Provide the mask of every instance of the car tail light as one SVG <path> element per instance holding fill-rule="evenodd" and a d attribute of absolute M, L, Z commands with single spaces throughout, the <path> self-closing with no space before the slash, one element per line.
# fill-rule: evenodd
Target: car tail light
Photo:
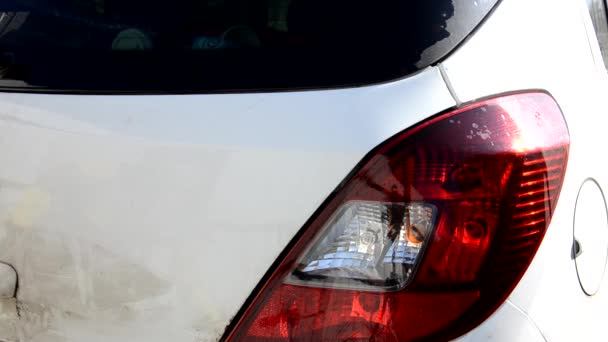
<path fill-rule="evenodd" d="M 391 138 L 370 154 L 318 211 L 283 254 L 282 258 L 245 307 L 226 335 L 230 341 L 407 341 L 424 339 L 441 340 L 457 337 L 478 325 L 502 304 L 527 269 L 545 233 L 557 201 L 566 167 L 569 144 L 568 131 L 559 107 L 549 95 L 538 91 L 492 98 L 442 114 Z"/>

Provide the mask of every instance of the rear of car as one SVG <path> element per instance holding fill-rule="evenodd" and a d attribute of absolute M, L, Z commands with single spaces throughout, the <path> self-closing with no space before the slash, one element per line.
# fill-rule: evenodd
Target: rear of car
<path fill-rule="evenodd" d="M 606 187 L 608 164 L 596 151 L 604 129 L 598 122 L 606 105 L 603 94 L 608 90 L 600 50 L 584 2 L 567 0 L 399 1 L 235 0 L 150 2 L 142 1 L 7 0 L 0 6 L 0 260 L 17 279 L 0 300 L 0 340 L 12 341 L 385 341 L 448 340 L 539 341 L 606 340 L 600 317 L 607 315 L 608 301 L 600 288 L 608 249 L 608 224 L 601 189 Z"/>

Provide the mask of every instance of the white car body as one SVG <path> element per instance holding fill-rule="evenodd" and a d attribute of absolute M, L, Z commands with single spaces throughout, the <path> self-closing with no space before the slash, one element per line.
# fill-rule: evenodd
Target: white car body
<path fill-rule="evenodd" d="M 175 95 L 55 95 L 0 93 L 0 260 L 15 267 L 20 281 L 16 299 L 4 298 L 0 307 L 0 341 L 216 341 L 279 254 L 330 193 L 368 152 L 391 136 L 451 107 L 487 96 L 519 90 L 538 89 L 550 92 L 560 106 L 570 130 L 571 145 L 567 172 L 556 211 L 536 257 L 509 299 L 486 321 L 458 341 L 608 341 L 604 320 L 608 315 L 606 284 L 592 297 L 582 291 L 571 255 L 574 215 L 579 188 L 587 178 L 594 178 L 603 189 L 608 189 L 608 161 L 602 153 L 608 80 L 584 1 L 565 0 L 504 0 L 484 24 L 446 60 L 411 76 L 393 82 L 346 89 L 240 94 Z M 597 248 L 608 248 L 608 225 L 588 219 L 598 227 Z M 606 258 L 588 262 L 603 273 Z M 595 248 L 582 242 L 583 251 Z"/>

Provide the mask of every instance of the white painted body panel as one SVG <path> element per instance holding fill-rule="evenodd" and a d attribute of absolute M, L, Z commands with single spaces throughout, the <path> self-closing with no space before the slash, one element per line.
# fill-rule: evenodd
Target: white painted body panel
<path fill-rule="evenodd" d="M 14 266 L 19 275 L 18 299 L 21 318 L 4 329 L 27 341 L 204 341 L 217 339 L 274 260 L 313 212 L 369 150 L 399 131 L 455 104 L 436 67 L 396 83 L 347 90 L 243 95 L 140 96 L 73 96 L 0 94 L 0 259 Z"/>
<path fill-rule="evenodd" d="M 284 247 L 329 194 L 367 152 L 392 135 L 450 107 L 485 96 L 522 89 L 545 89 L 557 99 L 569 125 L 572 143 L 567 175 L 554 219 L 536 258 L 511 297 L 490 319 L 458 341 L 605 341 L 608 333 L 601 320 L 608 316 L 607 284 L 592 298 L 582 293 L 570 253 L 574 205 L 580 184 L 588 177 L 594 177 L 604 189 L 608 188 L 608 160 L 596 154 L 606 126 L 599 123 L 606 109 L 607 78 L 581 2 L 565 0 L 505 0 L 479 31 L 442 64 L 454 94 L 450 93 L 436 66 L 416 75 L 390 83 L 351 89 L 263 94 L 157 96 L 89 96 L 0 94 L 0 261 L 13 265 L 18 273 L 17 313 L 11 300 L 0 300 L 0 337 L 12 341 L 209 341 L 216 340 Z"/>
<path fill-rule="evenodd" d="M 522 310 L 509 301 L 506 301 L 493 315 L 476 328 L 463 336 L 455 340 L 455 342 L 489 341 L 496 342 L 510 342 L 514 341 L 529 342 L 546 342 L 545 338 L 540 331 L 532 319 L 525 314 Z"/>

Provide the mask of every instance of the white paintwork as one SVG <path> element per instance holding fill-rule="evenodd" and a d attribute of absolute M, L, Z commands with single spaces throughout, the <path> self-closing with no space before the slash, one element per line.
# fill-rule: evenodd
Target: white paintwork
<path fill-rule="evenodd" d="M 437 69 L 431 68 L 412 77 L 393 83 L 346 90 L 238 95 L 145 96 L 73 96 L 0 94 L 0 260 L 14 265 L 19 275 L 20 318 L 16 328 L 23 341 L 201 341 L 216 340 L 273 261 L 313 212 L 365 154 L 389 136 L 455 104 Z"/>
<path fill-rule="evenodd" d="M 0 94 L 0 260 L 14 265 L 19 274 L 18 319 L 14 302 L 0 301 L 0 333 L 6 339 L 28 341 L 215 341 L 272 262 L 315 209 L 368 151 L 395 133 L 455 104 L 436 67 L 394 83 L 352 89 L 265 94 L 162 96 L 75 96 Z M 606 190 L 608 179 L 608 162 L 598 147 L 604 132 L 606 75 L 582 0 L 505 0 L 480 30 L 442 65 L 459 101 L 467 101 L 506 91 L 535 88 L 551 91 L 563 109 L 572 137 L 571 156 L 564 187 L 548 234 L 530 268 L 510 298 L 491 318 L 459 340 L 465 342 L 486 339 L 497 341 L 608 341 L 604 320 L 608 315 L 608 295 L 603 287 L 595 297 L 587 297 L 580 289 L 571 253 L 574 205 L 579 188 L 585 178 L 594 177 Z"/>
<path fill-rule="evenodd" d="M 15 270 L 10 266 L 6 264 L 0 263 L 0 299 L 5 298 L 10 298 L 14 297 L 17 285 L 17 276 Z"/>
<path fill-rule="evenodd" d="M 453 341 L 458 342 L 474 342 L 478 341 L 507 342 L 519 341 L 526 342 L 546 342 L 545 338 L 531 319 L 521 309 L 517 307 L 510 301 L 506 301 L 496 312 L 479 326 L 463 336 Z"/>
<path fill-rule="evenodd" d="M 608 315 L 608 295 L 605 281 L 603 288 L 593 297 L 587 297 L 580 288 L 574 263 L 571 256 L 574 207 L 579 188 L 587 177 L 594 177 L 604 189 L 608 188 L 608 160 L 604 155 L 602 143 L 606 128 L 606 95 L 608 91 L 606 76 L 584 1 L 562 0 L 504 0 L 494 14 L 476 34 L 442 65 L 460 101 L 469 101 L 492 94 L 521 89 L 545 89 L 553 95 L 561 106 L 570 130 L 571 146 L 568 168 L 560 199 L 544 241 L 526 274 L 509 299 L 531 318 L 549 341 L 608 341 L 608 331 L 605 326 L 605 319 Z M 499 324 L 510 326 L 516 323 L 507 321 Z"/>

